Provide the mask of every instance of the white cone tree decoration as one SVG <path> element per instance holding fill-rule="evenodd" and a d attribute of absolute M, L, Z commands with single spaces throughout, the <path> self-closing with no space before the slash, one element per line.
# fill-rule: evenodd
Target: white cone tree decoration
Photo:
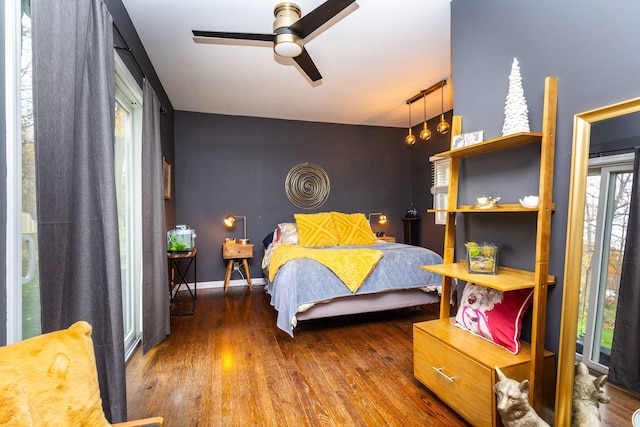
<path fill-rule="evenodd" d="M 522 85 L 522 79 L 517 58 L 514 58 L 509 79 L 509 87 L 505 105 L 505 115 L 502 133 L 505 136 L 521 132 L 529 132 L 528 109 Z"/>

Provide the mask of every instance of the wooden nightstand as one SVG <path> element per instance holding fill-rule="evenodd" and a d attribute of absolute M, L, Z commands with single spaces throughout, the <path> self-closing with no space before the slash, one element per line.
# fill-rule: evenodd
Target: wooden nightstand
<path fill-rule="evenodd" d="M 253 258 L 253 254 L 254 244 L 231 244 L 223 243 L 223 259 L 228 260 L 227 265 L 224 284 L 224 293 L 226 294 L 228 289 L 230 277 L 233 270 L 234 262 L 240 262 L 240 259 L 246 275 L 246 280 L 251 292 L 252 290 L 252 285 L 250 277 L 250 271 L 248 266 L 247 259 Z"/>
<path fill-rule="evenodd" d="M 392 236 L 380 236 L 375 238 L 382 240 L 386 242 L 396 243 L 396 238 Z"/>

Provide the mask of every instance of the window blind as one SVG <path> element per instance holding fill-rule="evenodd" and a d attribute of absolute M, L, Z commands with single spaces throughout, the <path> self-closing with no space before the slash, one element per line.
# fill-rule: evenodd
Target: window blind
<path fill-rule="evenodd" d="M 447 209 L 448 188 L 449 180 L 450 162 L 448 158 L 432 157 L 429 159 L 432 163 L 432 183 L 431 192 L 433 196 L 433 210 L 443 210 Z M 435 224 L 446 224 L 446 212 L 436 212 L 435 217 Z"/>

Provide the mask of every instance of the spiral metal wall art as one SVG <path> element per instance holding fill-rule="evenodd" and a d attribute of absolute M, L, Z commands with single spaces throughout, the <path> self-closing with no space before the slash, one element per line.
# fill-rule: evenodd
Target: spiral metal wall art
<path fill-rule="evenodd" d="M 288 198 L 292 204 L 299 208 L 311 210 L 322 206 L 327 200 L 330 190 L 330 182 L 327 174 L 322 167 L 314 164 L 306 163 L 302 163 L 293 167 L 287 175 L 285 182 L 285 191 Z"/>

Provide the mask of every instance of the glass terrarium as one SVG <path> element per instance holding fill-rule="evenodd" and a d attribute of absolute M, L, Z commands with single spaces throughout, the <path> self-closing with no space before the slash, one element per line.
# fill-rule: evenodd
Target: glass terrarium
<path fill-rule="evenodd" d="M 167 232 L 167 251 L 174 253 L 184 253 L 191 252 L 194 247 L 194 240 L 197 236 L 194 231 L 195 230 L 186 225 L 178 225 L 175 229 Z"/>
<path fill-rule="evenodd" d="M 492 243 L 483 243 L 479 244 L 475 242 L 469 242 L 465 243 L 466 251 L 467 268 L 469 273 L 486 274 L 497 274 L 498 260 L 498 247 Z"/>

